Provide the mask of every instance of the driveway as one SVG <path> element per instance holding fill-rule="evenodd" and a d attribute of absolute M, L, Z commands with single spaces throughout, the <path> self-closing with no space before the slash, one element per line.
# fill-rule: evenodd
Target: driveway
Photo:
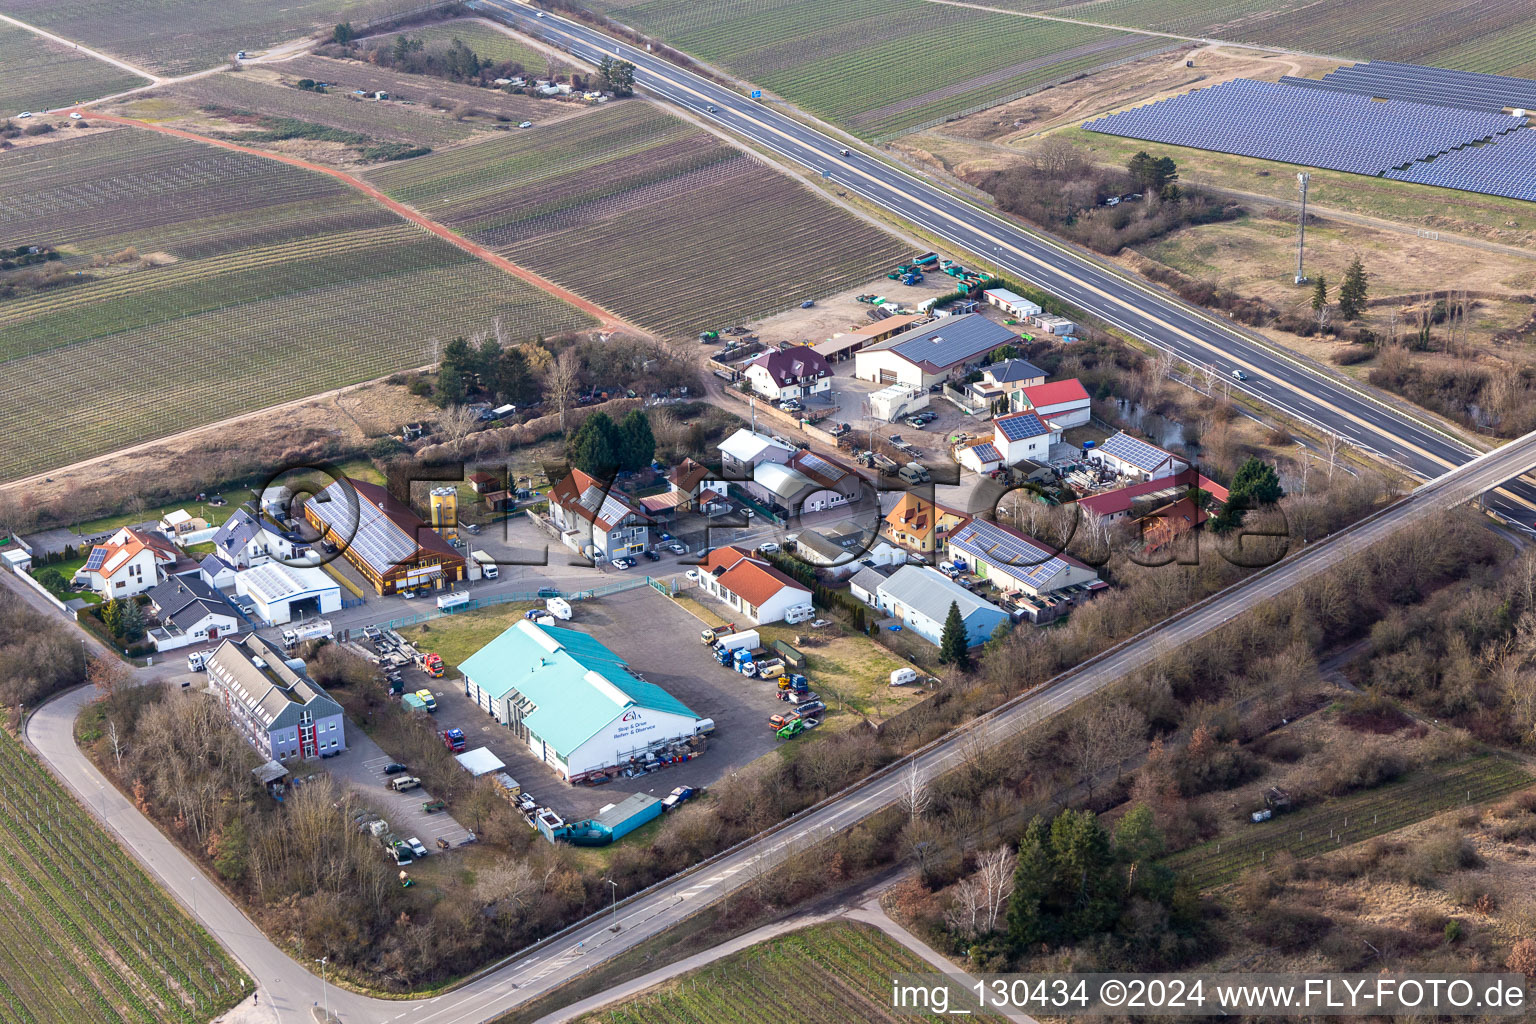
<path fill-rule="evenodd" d="M 571 627 L 589 634 L 625 658 L 636 673 L 671 693 L 701 717 L 714 719 L 716 726 L 702 757 L 633 779 L 621 779 L 596 787 L 569 785 L 537 758 L 519 738 L 476 705 L 464 692 L 462 678 L 431 681 L 438 703 L 437 728 L 463 728 L 469 748 L 486 745 L 507 765 L 507 770 L 541 805 L 551 807 L 568 820 L 593 816 L 601 808 L 637 791 L 661 797 L 678 785 L 707 786 L 774 748 L 777 741 L 766 725 L 768 716 L 783 711 L 775 683 L 747 679 L 718 665 L 698 636 L 703 625 L 690 613 L 648 586 L 595 600 L 575 603 Z"/>
<path fill-rule="evenodd" d="M 469 836 L 469 831 L 445 811 L 428 814 L 422 810 L 422 803 L 436 799 L 423 787 L 399 794 L 387 787 L 383 767 L 396 759 L 387 754 L 355 724 L 349 730 L 347 751 L 322 763 L 336 780 L 358 794 L 364 806 L 385 819 L 394 833 L 401 838 L 418 837 L 432 854 L 438 852 L 436 840 L 441 837 L 456 847 Z"/>

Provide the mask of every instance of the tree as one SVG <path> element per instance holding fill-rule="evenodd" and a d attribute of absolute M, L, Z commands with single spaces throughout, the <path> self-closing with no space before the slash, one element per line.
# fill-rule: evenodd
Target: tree
<path fill-rule="evenodd" d="M 101 617 L 104 624 L 111 635 L 119 638 L 122 634 L 122 627 L 123 603 L 120 599 L 112 598 L 102 605 Z"/>
<path fill-rule="evenodd" d="M 623 440 L 618 427 L 605 412 L 597 412 L 587 418 L 578 429 L 569 446 L 568 454 L 572 464 L 587 473 L 599 478 L 608 478 L 621 464 Z"/>
<path fill-rule="evenodd" d="M 145 615 L 142 608 L 137 601 L 130 599 L 123 602 L 120 620 L 120 631 L 119 635 L 126 643 L 135 643 L 144 637 L 146 629 Z"/>
<path fill-rule="evenodd" d="M 332 39 L 334 43 L 341 45 L 347 45 L 356 37 L 356 33 L 353 27 L 348 21 L 336 25 L 333 30 Z"/>
<path fill-rule="evenodd" d="M 606 55 L 599 64 L 598 71 L 603 83 L 604 89 L 617 97 L 626 97 L 633 94 L 635 67 L 632 63 L 611 57 Z"/>
<path fill-rule="evenodd" d="M 437 416 L 437 424 L 449 447 L 459 454 L 465 441 L 475 429 L 479 422 L 479 412 L 472 407 L 460 404 L 453 404 L 445 407 Z"/>
<path fill-rule="evenodd" d="M 956 601 L 952 602 L 942 630 L 940 642 L 940 663 L 951 664 L 964 671 L 968 671 L 971 666 L 969 651 L 969 639 L 965 623 Z"/>
<path fill-rule="evenodd" d="M 647 416 L 641 409 L 632 409 L 617 426 L 620 440 L 619 462 L 620 468 L 631 471 L 637 471 L 646 467 L 652 462 L 655 456 L 656 442 Z"/>
<path fill-rule="evenodd" d="M 1174 204 L 1181 203 L 1185 195 L 1179 185 L 1175 182 L 1169 182 L 1162 186 L 1159 196 L 1161 201 Z"/>
<path fill-rule="evenodd" d="M 1007 918 L 1009 939 L 1017 949 L 1047 939 L 1052 928 L 1044 912 L 1044 904 L 1054 885 L 1054 870 L 1048 845 L 1049 827 L 1044 817 L 1036 816 L 1029 823 L 1019 845 Z"/>
<path fill-rule="evenodd" d="M 1314 282 L 1311 298 L 1311 307 L 1314 312 L 1320 313 L 1328 306 L 1328 290 L 1325 276 L 1320 274 Z"/>
<path fill-rule="evenodd" d="M 1158 194 L 1169 183 L 1178 177 L 1177 164 L 1169 157 L 1154 158 L 1145 151 L 1139 151 L 1128 161 L 1127 169 L 1134 181 L 1143 191 Z"/>
<path fill-rule="evenodd" d="M 1219 533 L 1225 533 L 1241 525 L 1248 510 L 1277 503 L 1284 495 L 1277 473 L 1274 468 L 1255 457 L 1249 457 L 1234 475 L 1227 502 L 1211 521 L 1212 529 Z"/>
<path fill-rule="evenodd" d="M 467 340 L 461 336 L 452 340 L 444 347 L 439 364 L 438 394 L 443 404 L 448 405 L 462 402 L 467 395 L 469 381 L 473 376 L 477 359 Z"/>
<path fill-rule="evenodd" d="M 60 571 L 56 567 L 48 566 L 33 573 L 33 578 L 47 589 L 56 593 L 62 593 L 68 589 L 68 582 Z"/>
<path fill-rule="evenodd" d="M 116 657 L 91 657 L 88 662 L 87 675 L 88 681 L 97 688 L 104 699 L 110 699 L 128 680 L 128 672 Z"/>
<path fill-rule="evenodd" d="M 528 402 L 533 392 L 533 380 L 525 355 L 516 347 L 506 347 L 499 350 L 494 366 L 489 371 L 488 384 L 497 396 L 504 401 L 522 405 Z"/>
<path fill-rule="evenodd" d="M 247 869 L 249 850 L 248 838 L 243 818 L 237 814 L 210 840 L 209 849 L 215 869 L 225 880 L 236 881 L 243 877 Z"/>
<path fill-rule="evenodd" d="M 580 362 L 574 348 L 567 348 L 549 367 L 545 374 L 545 399 L 559 410 L 561 431 L 565 432 L 567 428 L 567 410 L 579 384 Z"/>
<path fill-rule="evenodd" d="M 1367 275 L 1364 270 L 1362 262 L 1357 255 L 1347 268 L 1344 280 L 1338 291 L 1338 308 L 1340 316 L 1347 320 L 1357 320 L 1364 311 L 1367 297 Z"/>

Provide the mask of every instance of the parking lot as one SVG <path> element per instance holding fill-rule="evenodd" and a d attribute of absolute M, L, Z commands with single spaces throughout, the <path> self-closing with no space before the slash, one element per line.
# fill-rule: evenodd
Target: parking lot
<path fill-rule="evenodd" d="M 429 813 L 422 810 L 423 803 L 435 799 L 425 788 L 416 788 L 400 794 L 385 785 L 390 777 L 383 774 L 384 766 L 395 760 L 355 726 L 348 730 L 348 750 L 324 762 L 326 768 L 336 780 L 358 794 L 364 806 L 385 819 L 394 833 L 402 839 L 418 837 L 431 853 L 438 853 L 437 839 L 444 839 L 453 847 L 459 846 L 469 835 L 469 831 L 445 811 Z"/>
<path fill-rule="evenodd" d="M 542 806 L 550 806 L 569 821 L 592 816 L 602 807 L 637 791 L 661 797 L 678 785 L 706 786 L 774 748 L 778 741 L 767 726 L 767 717 L 784 709 L 771 682 L 747 679 L 720 666 L 699 639 L 701 624 L 694 616 L 648 586 L 596 600 L 576 603 L 570 627 L 588 633 L 625 658 L 636 673 L 667 690 L 700 716 L 713 719 L 717 725 L 702 757 L 634 779 L 622 778 L 598 787 L 572 786 L 539 761 L 513 733 L 471 702 L 458 678 L 431 680 L 415 671 L 405 673 L 406 688 L 429 686 L 437 697 L 436 729 L 464 729 L 468 748 L 486 745 L 507 765 L 507 770 Z"/>

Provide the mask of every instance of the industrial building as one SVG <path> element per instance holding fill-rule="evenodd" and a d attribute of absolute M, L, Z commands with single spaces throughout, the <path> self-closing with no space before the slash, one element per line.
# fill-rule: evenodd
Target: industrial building
<path fill-rule="evenodd" d="M 292 566 L 279 562 L 271 561 L 234 573 L 235 594 L 249 599 L 256 615 L 268 625 L 281 625 L 292 621 L 321 616 L 341 610 L 340 584 L 320 568 Z"/>
<path fill-rule="evenodd" d="M 884 384 L 906 384 L 926 389 L 968 369 L 1001 347 L 1019 342 L 1018 335 L 980 314 L 973 313 L 944 319 L 924 330 L 914 330 L 865 347 L 855 355 L 856 377 Z"/>
<path fill-rule="evenodd" d="M 205 662 L 211 690 L 223 703 L 234 727 L 264 756 L 280 762 L 330 756 L 346 750 L 344 713 L 340 705 L 306 675 L 302 660 L 289 658 L 278 646 L 254 633 L 238 640 L 225 640 Z"/>
<path fill-rule="evenodd" d="M 332 482 L 321 494 L 310 498 L 305 505 L 305 516 L 327 542 L 335 545 L 381 596 L 424 587 L 439 587 L 466 579 L 465 559 L 447 540 L 383 487 L 351 478 Z M 450 512 L 444 514 L 443 526 L 450 529 L 455 524 Z"/>
<path fill-rule="evenodd" d="M 957 606 L 966 630 L 969 647 L 988 641 L 998 626 L 1010 623 L 1009 614 L 1003 609 L 977 596 L 933 568 L 907 564 L 876 585 L 875 596 L 878 609 L 901 622 L 904 627 L 936 645 L 940 645 L 944 625 L 952 605 Z"/>
<path fill-rule="evenodd" d="M 1010 527 L 980 519 L 974 519 L 950 535 L 948 543 L 949 558 L 1005 591 L 1018 590 L 1029 596 L 1042 596 L 1073 587 L 1091 587 L 1100 583 L 1095 572 L 1082 562 Z"/>
<path fill-rule="evenodd" d="M 880 318 L 869 324 L 837 335 L 812 347 L 816 352 L 832 362 L 839 362 L 847 360 L 866 347 L 889 338 L 931 319 L 927 313 L 912 314 L 896 314 Z"/>
<path fill-rule="evenodd" d="M 1188 468 L 1188 462 L 1159 447 L 1131 436 L 1121 430 L 1087 453 L 1088 461 L 1100 464 L 1122 476 L 1138 480 L 1154 480 L 1172 476 Z"/>
<path fill-rule="evenodd" d="M 776 513 L 786 517 L 794 515 L 821 511 L 857 501 L 862 493 L 863 479 L 850 468 L 829 457 L 806 450 L 798 450 L 783 464 L 765 461 L 755 467 L 751 481 L 744 486 L 746 490 Z"/>
<path fill-rule="evenodd" d="M 1021 319 L 1040 315 L 1043 311 L 1041 306 L 1006 288 L 994 288 L 983 291 L 983 298 L 990 304 L 1008 314 Z"/>
<path fill-rule="evenodd" d="M 587 634 L 572 629 L 521 620 L 460 664 L 466 694 L 526 743 L 532 753 L 568 781 L 578 781 L 591 774 L 645 759 L 647 754 L 686 741 L 713 726 L 664 690 L 634 673 L 623 659 Z"/>

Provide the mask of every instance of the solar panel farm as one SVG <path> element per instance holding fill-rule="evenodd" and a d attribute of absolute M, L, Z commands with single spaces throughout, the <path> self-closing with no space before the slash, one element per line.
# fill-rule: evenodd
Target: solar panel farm
<path fill-rule="evenodd" d="M 918 0 L 836 0 L 830 3 L 788 0 L 760 3 L 726 0 L 681 4 L 669 0 L 603 1 L 593 5 L 608 15 L 733 72 L 868 138 L 885 138 L 938 122 L 964 110 L 985 106 L 1177 44 L 1166 39 L 940 5 Z"/>
<path fill-rule="evenodd" d="M 368 171 L 368 178 L 392 196 L 498 252 L 529 261 L 552 279 L 662 335 L 689 336 L 702 326 L 735 323 L 869 280 L 902 254 L 906 248 L 879 229 L 828 204 L 816 194 L 670 114 L 634 104 L 617 105 L 450 153 L 438 154 Z M 679 230 L 685 220 L 696 229 Z"/>
<path fill-rule="evenodd" d="M 0 354 L 7 372 L 0 401 L 0 426 L 12 440 L 0 461 L 0 477 L 68 463 L 87 454 L 433 361 L 433 340 L 489 329 L 496 317 L 533 335 L 589 326 L 586 315 L 412 226 L 333 179 L 260 157 L 130 129 L 9 152 L 0 159 L 0 236 L 58 247 L 64 272 L 89 276 L 89 282 L 29 292 L 0 303 Z M 58 430 L 55 416 L 67 409 L 72 429 Z M 85 401 L 81 396 L 111 394 L 113 401 Z"/>

